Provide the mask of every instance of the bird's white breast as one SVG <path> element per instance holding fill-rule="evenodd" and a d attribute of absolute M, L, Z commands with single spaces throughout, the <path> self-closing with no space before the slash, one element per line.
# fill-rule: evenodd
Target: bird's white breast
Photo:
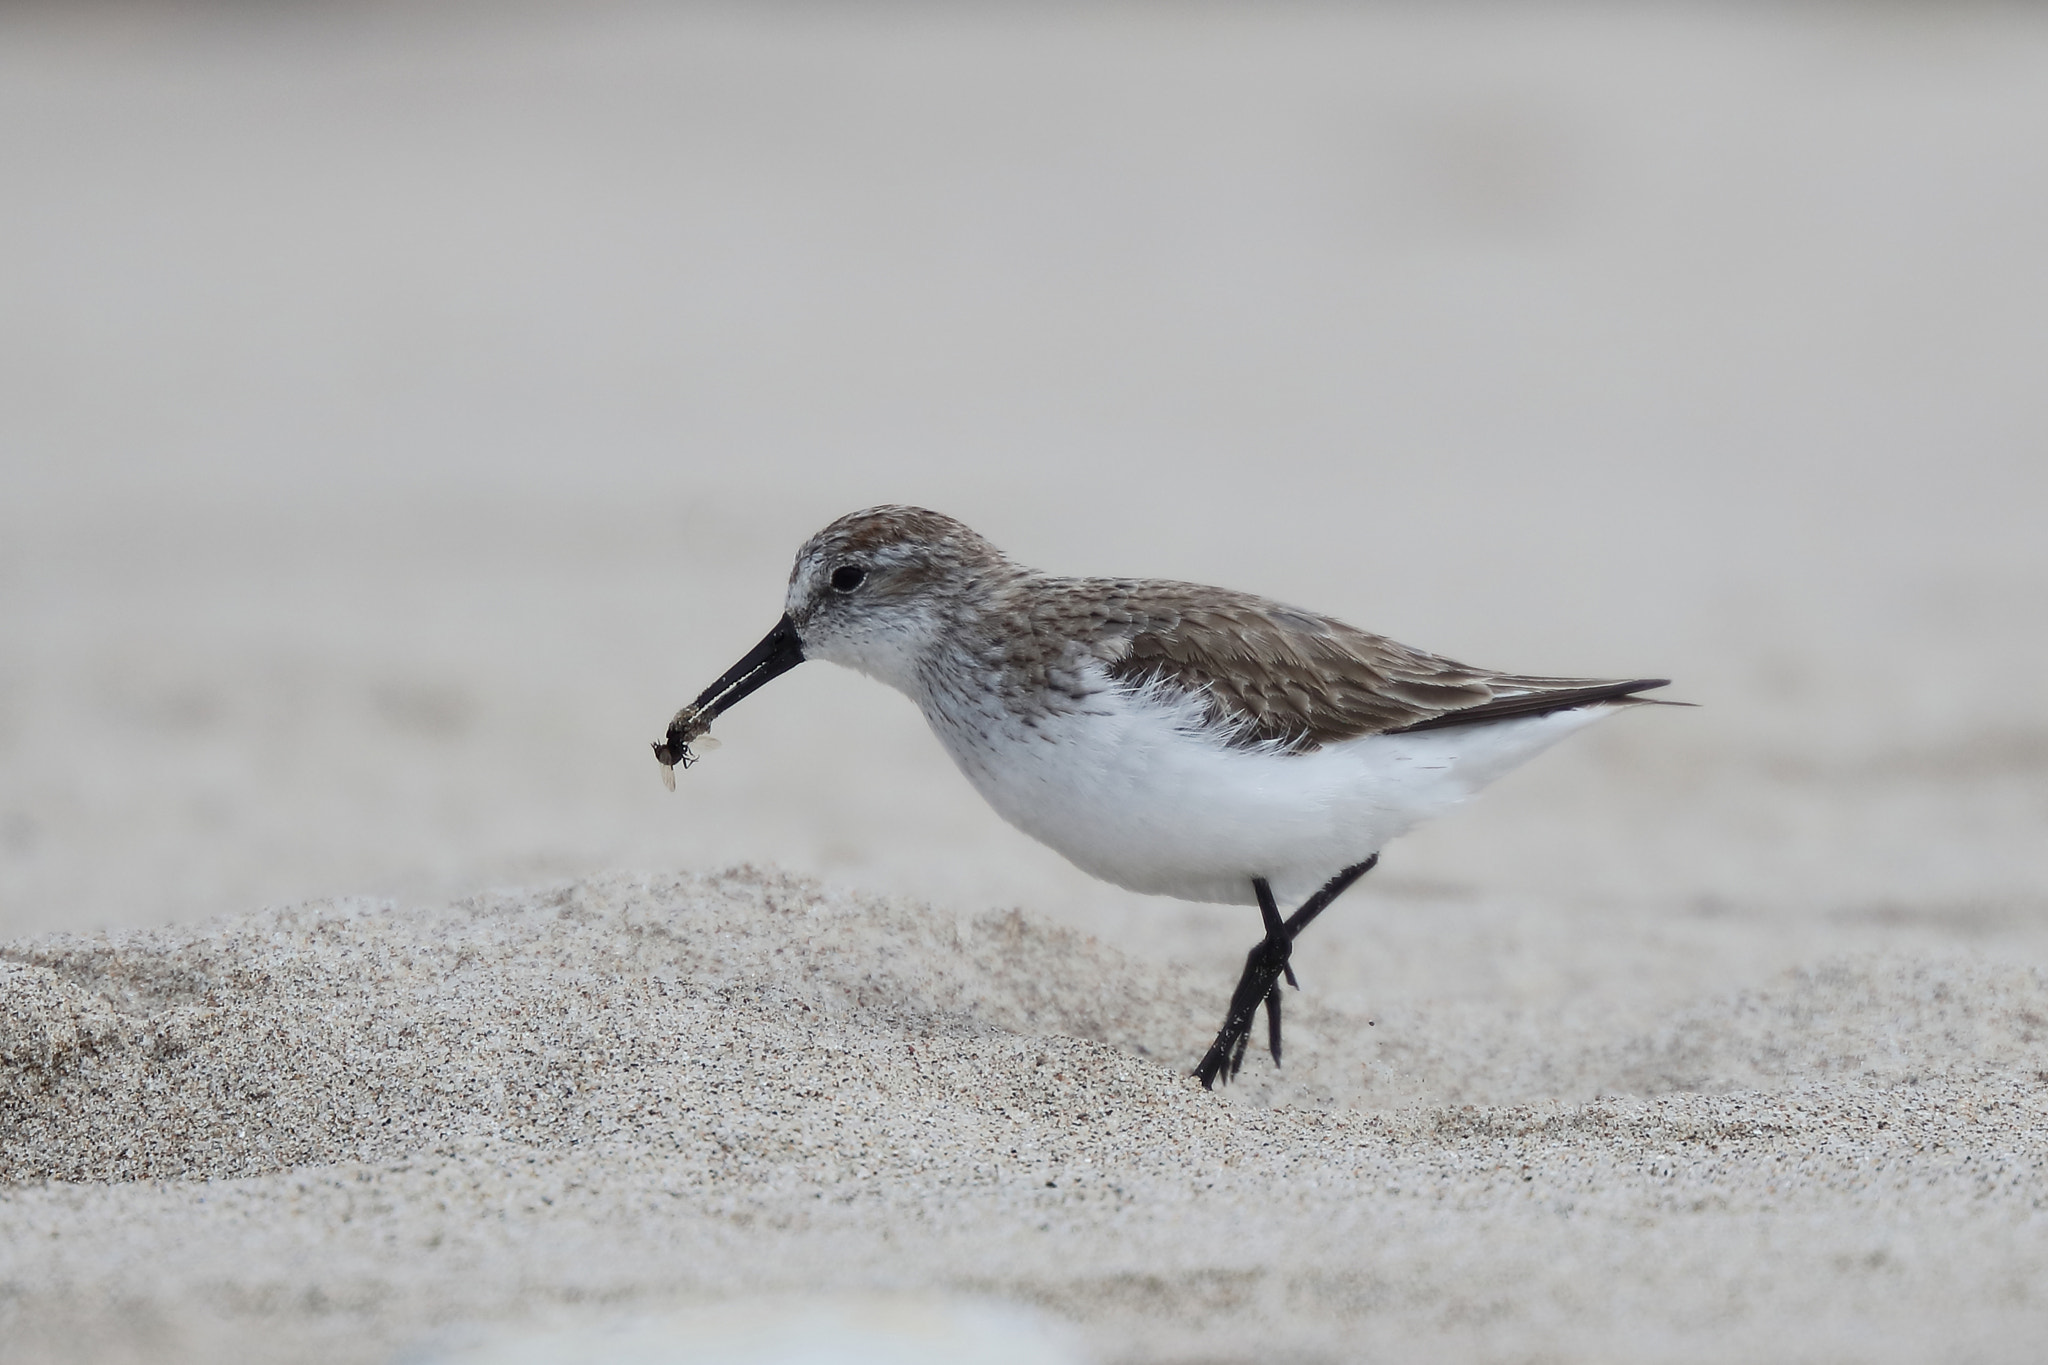
<path fill-rule="evenodd" d="M 1206 902 L 1253 903 L 1252 877 L 1266 877 L 1283 905 L 1301 901 L 1339 870 L 1362 861 L 1414 824 L 1458 805 L 1486 784 L 1611 709 L 1596 706 L 1480 725 L 1353 739 L 1304 753 L 1228 746 L 1203 720 L 1200 704 L 1167 693 L 1106 687 L 1070 708 L 1025 716 L 988 699 L 952 695 L 919 697 L 932 728 L 966 776 L 1001 816 L 1091 874 L 1132 890 Z"/>

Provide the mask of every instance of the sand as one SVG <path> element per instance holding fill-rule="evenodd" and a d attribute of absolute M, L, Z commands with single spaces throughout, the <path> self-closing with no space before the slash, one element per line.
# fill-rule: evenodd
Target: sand
<path fill-rule="evenodd" d="M 33 1362 L 743 1360 L 1227 1361 L 2025 1361 L 2048 1331 L 2048 385 L 2047 21 L 2024 9 L 1405 8 L 844 10 L 649 5 L 153 7 L 69 3 L 0 12 L 0 1003 L 0 1360 Z M 669 715 L 774 621 L 791 549 L 832 515 L 887 498 L 939 506 L 1045 567 L 1214 581 L 1280 596 L 1463 659 L 1541 673 L 1671 677 L 1698 709 L 1617 716 L 1404 841 L 1300 943 L 1284 1070 L 1259 1056 L 1220 1094 L 1189 1080 L 1254 932 L 1248 911 L 1133 897 L 1084 877 L 986 811 L 900 696 L 823 664 L 798 669 L 720 720 L 721 747 L 665 793 L 648 749 Z"/>
<path fill-rule="evenodd" d="M 420 912 L 358 903 L 307 906 L 191 930 L 48 941 L 7 951 L 5 1239 L 9 1358 L 109 1358 L 389 1359 L 396 1350 L 453 1351 L 481 1324 L 620 1320 L 656 1307 L 767 1294 L 921 1295 L 1025 1304 L 1074 1326 L 1090 1359 L 1546 1358 L 2020 1359 L 2047 1323 L 2048 973 L 1961 959 L 1854 957 L 1827 962 L 1568 1051 L 1485 1059 L 1491 1069 L 1565 1075 L 1576 1102 L 1374 1104 L 1376 1082 L 1440 1087 L 1440 1049 L 1472 1058 L 1472 1041 L 1344 1014 L 1305 996 L 1284 1097 L 1261 1066 L 1225 1095 L 1206 1095 L 1186 1073 L 1214 1013 L 1188 972 L 1149 966 L 1016 913 L 966 918 L 741 868 L 717 876 L 617 876 Z"/>

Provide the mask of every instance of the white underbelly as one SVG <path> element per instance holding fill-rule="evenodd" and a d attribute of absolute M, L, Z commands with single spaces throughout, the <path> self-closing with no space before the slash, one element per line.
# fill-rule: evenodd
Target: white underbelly
<path fill-rule="evenodd" d="M 1283 906 L 1299 902 L 1339 871 L 1365 859 L 1420 821 L 1455 807 L 1486 784 L 1610 709 L 1594 707 L 1469 727 L 1366 737 L 1299 754 L 1227 747 L 1187 727 L 1191 714 L 1112 692 L 1089 701 L 1091 709 L 1043 718 L 1036 727 L 951 721 L 927 707 L 934 730 L 973 785 L 1005 819 L 1094 875 L 1130 890 L 1206 902 L 1253 903 L 1252 877 L 1266 877 Z"/>

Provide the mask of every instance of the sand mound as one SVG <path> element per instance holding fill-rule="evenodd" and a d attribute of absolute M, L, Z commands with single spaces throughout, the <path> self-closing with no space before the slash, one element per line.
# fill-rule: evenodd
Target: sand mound
<path fill-rule="evenodd" d="M 798 879 L 742 870 L 713 877 L 611 877 L 530 896 L 507 893 L 428 912 L 343 902 L 274 911 L 212 928 L 53 939 L 8 948 L 0 965 L 0 1179 L 118 1180 L 249 1176 L 314 1163 L 383 1160 L 472 1138 L 571 1146 L 692 1132 L 711 1160 L 739 1092 L 749 1100 L 742 1127 L 801 1126 L 806 1102 L 843 1094 L 849 1083 L 935 1108 L 961 1103 L 963 1086 L 986 1104 L 999 1078 L 1026 1079 L 1051 1063 L 1031 1046 L 1042 1035 L 1105 1042 L 1137 1055 L 1193 1056 L 1200 1046 L 1195 997 L 1077 934 L 1032 923 L 1015 913 L 958 920 L 899 903 L 832 895 Z M 989 1059 L 988 1076 L 939 1063 L 964 1050 Z M 1179 1084 L 1163 1067 L 1148 1082 L 1165 1093 Z"/>
<path fill-rule="evenodd" d="M 2039 1043 L 2048 997 L 2042 973 L 1964 959 L 1842 958 L 1684 1009 L 1645 1033 L 1585 1031 L 1564 1051 L 1468 1012 L 1436 1034 L 1303 1002 L 1302 1061 L 1281 1078 L 1260 1058 L 1228 1095 L 1205 1095 L 1185 1071 L 1210 1032 L 1219 984 L 1143 963 L 1016 913 L 966 918 L 744 868 L 709 877 L 610 877 L 428 910 L 330 903 L 182 930 L 14 943 L 0 955 L 0 1327 L 24 1359 L 376 1359 L 433 1346 L 462 1324 L 655 1311 L 747 1294 L 904 1293 L 1009 1300 L 1065 1317 L 1105 1359 L 1397 1357 L 1422 1351 L 1511 1360 L 1553 1353 L 1691 1359 L 1708 1322 L 1719 1354 L 1904 1360 L 1961 1343 L 1984 1358 L 2019 1358 L 2048 1322 L 2048 1228 L 2039 1181 L 2048 1117 Z M 1486 1091 L 1526 1102 L 1372 1104 L 1375 1091 Z"/>
<path fill-rule="evenodd" d="M 1931 1078 L 1957 1080 L 2007 1073 L 2048 1083 L 2048 975 L 2042 969 L 1959 959 L 1932 960 L 1896 955 L 1840 957 L 1784 974 L 1770 984 L 1686 1010 L 1651 1034 L 1612 1049 L 1610 1090 L 1637 1092 L 1775 1090 L 1826 1080 L 1852 1080 L 1888 1088 L 1911 1087 Z"/>
<path fill-rule="evenodd" d="M 1374 1021 L 1312 1004 L 1301 1012 L 1318 1023 L 1314 1049 L 1291 1061 L 1287 1103 L 1338 1092 L 1333 1102 L 1376 1108 L 1582 1102 L 1608 1097 L 1777 1092 L 1824 1082 L 1891 1088 L 1993 1075 L 2048 1076 L 2048 974 L 2041 969 L 1962 956 L 1840 953 L 1739 990 L 1690 1003 L 1650 1022 L 1531 1016 L 1526 1010 L 1467 1003 L 1410 1004 L 1382 1011 Z M 1277 1095 L 1280 1082 L 1261 1076 L 1255 1081 Z"/>
<path fill-rule="evenodd" d="M 1030 1112 L 1048 1099 L 1039 1081 L 1102 1083 L 1115 1107 L 1194 1103 L 1186 1067 L 1206 1043 L 1228 981 L 1129 960 L 1094 940 L 1011 912 L 960 918 L 908 903 L 834 892 L 802 879 L 742 867 L 712 876 L 608 876 L 537 893 L 504 892 L 433 910 L 344 901 L 278 910 L 210 927 L 47 939 L 0 948 L 0 1179 L 222 1179 L 349 1161 L 375 1162 L 487 1140 L 557 1148 L 688 1140 L 710 1166 L 736 1147 L 810 1152 L 820 1124 L 844 1130 L 848 1095 L 871 1095 L 925 1114 Z M 1429 1109 L 1584 1103 L 1607 1098 L 1766 1092 L 1837 1083 L 1868 1089 L 2047 1078 L 2048 972 L 1980 961 L 1844 956 L 1678 1012 L 1649 1032 L 1552 1040 L 1502 1029 L 1499 1015 L 1443 1009 L 1370 1020 L 1302 995 L 1290 1012 L 1298 1040 L 1285 1073 L 1259 1058 L 1220 1099 L 1242 1108 L 1369 1113 L 1396 1129 Z"/>

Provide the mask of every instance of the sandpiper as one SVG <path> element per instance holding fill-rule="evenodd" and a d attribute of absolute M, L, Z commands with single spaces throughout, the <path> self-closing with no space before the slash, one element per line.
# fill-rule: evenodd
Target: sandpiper
<path fill-rule="evenodd" d="M 1174 581 L 1057 577 L 1018 565 L 960 521 L 919 507 L 887 505 L 846 515 L 817 533 L 797 553 L 782 618 L 756 647 L 677 715 L 655 751 L 670 782 L 719 713 L 805 659 L 827 659 L 875 677 L 911 697 L 963 774 L 1003 818 L 1093 875 L 1137 892 L 1260 907 L 1265 936 L 1250 952 L 1220 1032 L 1194 1071 L 1205 1086 L 1236 1075 L 1261 1004 L 1274 1063 L 1281 1061 L 1281 977 L 1293 984 L 1291 945 L 1302 929 L 1375 863 L 1386 841 L 1463 800 L 1560 739 L 1668 681 L 1563 679 L 1495 673 L 1422 652 L 1318 614 L 1245 593 Z"/>

